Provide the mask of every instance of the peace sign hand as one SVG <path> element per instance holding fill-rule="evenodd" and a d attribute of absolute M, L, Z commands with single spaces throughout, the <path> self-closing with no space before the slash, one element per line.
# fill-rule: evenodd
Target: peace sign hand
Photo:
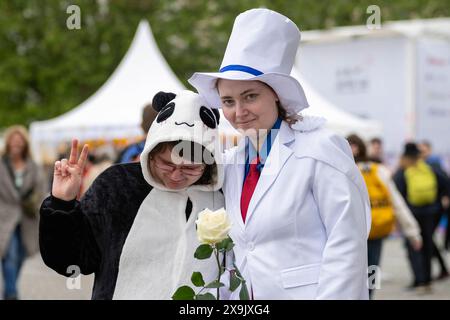
<path fill-rule="evenodd" d="M 78 140 L 74 139 L 73 138 L 70 156 L 69 160 L 65 159 L 55 162 L 52 189 L 52 195 L 60 200 L 70 201 L 76 198 L 81 186 L 83 170 L 85 166 L 88 154 L 88 145 L 84 145 L 79 158 L 78 157 Z"/>

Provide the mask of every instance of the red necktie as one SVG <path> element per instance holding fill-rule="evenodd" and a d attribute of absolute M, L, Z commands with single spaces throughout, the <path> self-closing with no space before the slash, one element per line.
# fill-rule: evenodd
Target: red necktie
<path fill-rule="evenodd" d="M 240 205 L 242 218 L 245 224 L 249 204 L 252 196 L 256 187 L 260 174 L 257 168 L 259 162 L 259 158 L 254 158 L 251 162 L 249 166 L 249 171 L 243 185 L 241 196 L 241 201 Z"/>

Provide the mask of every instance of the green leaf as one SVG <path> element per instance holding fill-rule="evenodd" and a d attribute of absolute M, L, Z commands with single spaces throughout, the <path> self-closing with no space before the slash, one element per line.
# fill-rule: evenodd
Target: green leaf
<path fill-rule="evenodd" d="M 230 237 L 228 237 L 224 239 L 218 243 L 217 244 L 217 249 L 225 249 L 229 240 L 231 240 Z"/>
<path fill-rule="evenodd" d="M 233 266 L 237 276 L 242 279 L 243 278 L 238 269 L 236 265 L 234 263 Z"/>
<path fill-rule="evenodd" d="M 211 255 L 213 252 L 213 248 L 208 244 L 202 244 L 197 248 L 195 252 L 194 257 L 201 260 L 204 259 L 208 259 Z"/>
<path fill-rule="evenodd" d="M 241 289 L 239 294 L 240 300 L 250 300 L 248 290 L 246 284 L 246 283 L 244 280 L 242 283 Z"/>
<path fill-rule="evenodd" d="M 193 272 L 192 277 L 191 275 L 191 280 L 193 284 L 197 287 L 202 287 L 206 284 L 205 283 L 201 273 L 199 272 Z"/>
<path fill-rule="evenodd" d="M 237 277 L 235 272 L 230 272 L 230 288 L 229 286 L 230 291 L 234 292 L 239 286 L 241 284 L 241 280 Z"/>
<path fill-rule="evenodd" d="M 178 288 L 176 292 L 173 294 L 172 299 L 175 300 L 194 300 L 195 293 L 193 289 L 188 286 L 183 286 L 179 288 Z"/>
<path fill-rule="evenodd" d="M 207 294 L 200 294 L 196 296 L 196 300 L 216 300 L 215 296 L 214 295 L 210 293 L 205 293 Z"/>
<path fill-rule="evenodd" d="M 206 286 L 206 288 L 219 288 L 225 286 L 223 283 L 219 282 L 216 280 L 213 281 Z"/>
<path fill-rule="evenodd" d="M 220 268 L 220 276 L 225 272 L 226 268 L 222 266 Z"/>
<path fill-rule="evenodd" d="M 232 239 L 229 237 L 227 237 L 227 238 L 223 240 L 219 243 L 217 244 L 217 248 L 220 250 L 224 250 L 229 251 L 228 249 L 231 245 L 231 249 L 234 245 Z"/>
<path fill-rule="evenodd" d="M 226 252 L 228 252 L 232 250 L 235 245 L 233 242 L 229 242 L 226 248 L 225 247 Z"/>

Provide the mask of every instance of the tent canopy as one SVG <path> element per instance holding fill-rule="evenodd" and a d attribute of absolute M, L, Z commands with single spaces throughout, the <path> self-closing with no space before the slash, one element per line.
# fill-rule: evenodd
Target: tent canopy
<path fill-rule="evenodd" d="M 32 123 L 30 130 L 33 148 L 36 155 L 41 145 L 56 145 L 62 141 L 67 141 L 75 137 L 82 140 L 126 138 L 142 135 L 140 125 L 143 107 L 150 102 L 155 94 L 160 91 L 168 91 L 175 92 L 185 89 L 170 68 L 160 52 L 158 48 L 147 21 L 141 21 L 134 38 L 128 51 L 114 72 L 98 91 L 77 107 L 66 113 L 54 119 Z"/>
<path fill-rule="evenodd" d="M 40 155 L 44 152 L 55 152 L 58 144 L 76 138 L 83 140 L 95 140 L 99 139 L 108 140 L 119 138 L 133 138 L 143 135 L 140 126 L 143 106 L 152 101 L 154 95 L 159 91 L 176 92 L 186 89 L 176 77 L 159 50 L 147 21 L 141 21 L 128 51 L 115 71 L 99 90 L 77 107 L 66 113 L 53 119 L 31 123 L 30 131 L 33 151 L 38 161 Z M 219 129 L 223 134 L 237 135 L 237 132 L 224 117 L 222 111 Z"/>

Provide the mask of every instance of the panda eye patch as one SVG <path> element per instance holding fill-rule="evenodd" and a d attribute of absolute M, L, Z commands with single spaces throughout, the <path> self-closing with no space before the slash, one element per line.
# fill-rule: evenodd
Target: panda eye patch
<path fill-rule="evenodd" d="M 173 114 L 175 107 L 175 103 L 172 102 L 163 107 L 159 113 L 157 117 L 157 123 L 159 123 L 166 120 L 167 119 Z"/>
<path fill-rule="evenodd" d="M 212 129 L 215 129 L 217 124 L 216 123 L 216 119 L 212 110 L 209 109 L 204 106 L 203 105 L 200 109 L 199 114 L 201 119 L 205 125 Z"/>

